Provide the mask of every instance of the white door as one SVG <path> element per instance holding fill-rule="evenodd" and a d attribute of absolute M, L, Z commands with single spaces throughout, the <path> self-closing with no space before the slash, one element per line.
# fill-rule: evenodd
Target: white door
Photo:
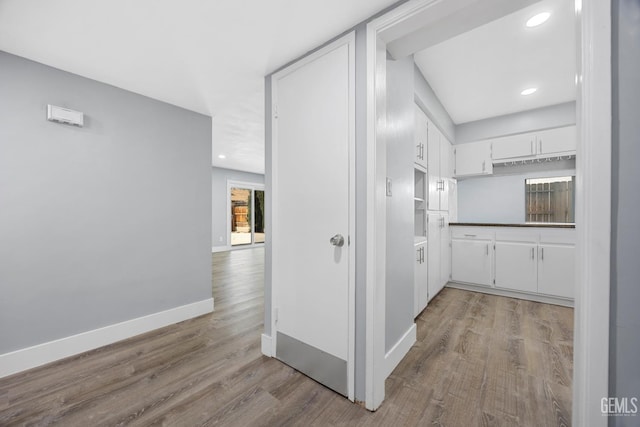
<path fill-rule="evenodd" d="M 354 121 L 354 35 L 350 34 L 272 76 L 273 137 L 272 144 L 272 252 L 273 328 L 277 358 L 332 389 L 353 399 L 354 273 L 353 269 L 354 157 L 355 144 Z"/>

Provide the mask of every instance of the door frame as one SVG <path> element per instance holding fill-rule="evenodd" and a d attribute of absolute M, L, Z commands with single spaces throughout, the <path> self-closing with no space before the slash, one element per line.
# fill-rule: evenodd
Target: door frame
<path fill-rule="evenodd" d="M 227 192 L 226 196 L 227 212 L 226 216 L 227 218 L 227 238 L 228 246 L 231 250 L 238 249 L 258 247 L 264 246 L 264 243 L 255 243 L 255 229 L 253 216 L 255 212 L 255 199 L 254 195 L 256 190 L 265 191 L 265 185 L 260 183 L 239 181 L 230 179 L 227 179 Z M 251 211 L 252 215 L 251 222 L 251 236 L 252 234 L 251 244 L 246 244 L 233 246 L 231 242 L 231 193 L 231 188 L 243 188 L 252 190 Z"/>
<path fill-rule="evenodd" d="M 577 66 L 578 75 L 576 104 L 578 137 L 576 215 L 577 228 L 576 287 L 574 322 L 575 326 L 574 339 L 573 418 L 574 425 L 605 426 L 609 420 L 600 414 L 600 399 L 608 396 L 609 364 L 609 329 L 611 201 L 611 0 L 575 0 L 578 51 Z M 381 57 L 386 56 L 386 45 L 377 35 L 382 31 L 411 18 L 442 2 L 437 0 L 411 0 L 368 23 L 366 31 L 367 95 L 367 206 L 367 280 L 365 393 L 367 409 L 375 410 L 384 398 L 384 346 L 385 318 L 378 313 L 384 313 L 385 297 L 384 251 L 385 220 L 384 189 L 385 165 L 384 120 L 379 113 L 384 109 L 384 92 L 381 87 L 385 80 L 385 70 L 380 65 Z M 438 15 L 437 8 L 432 13 Z"/>
<path fill-rule="evenodd" d="M 348 263 L 348 332 L 347 371 L 348 399 L 354 402 L 355 396 L 355 277 L 356 260 L 355 256 L 356 240 L 356 226 L 355 219 L 356 193 L 355 182 L 356 178 L 355 163 L 355 32 L 352 31 L 271 75 L 271 162 L 271 209 L 272 217 L 270 230 L 272 234 L 269 239 L 277 239 L 277 212 L 285 205 L 279 200 L 278 187 L 278 159 L 277 94 L 278 80 L 290 73 L 345 45 L 348 47 L 349 75 L 349 119 L 349 210 Z M 276 355 L 277 337 L 277 329 L 278 282 L 271 281 L 271 354 Z"/>

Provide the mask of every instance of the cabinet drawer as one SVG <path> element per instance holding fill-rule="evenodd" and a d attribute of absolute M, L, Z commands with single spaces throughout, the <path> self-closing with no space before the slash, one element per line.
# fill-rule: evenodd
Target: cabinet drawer
<path fill-rule="evenodd" d="M 451 227 L 451 235 L 452 239 L 457 239 L 480 240 L 493 240 L 494 236 L 494 233 L 483 229 L 479 227 L 475 228 L 473 227 L 469 228 Z"/>

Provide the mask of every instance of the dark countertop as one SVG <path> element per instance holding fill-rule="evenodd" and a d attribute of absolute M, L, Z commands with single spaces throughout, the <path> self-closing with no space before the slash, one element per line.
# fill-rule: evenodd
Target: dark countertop
<path fill-rule="evenodd" d="M 451 226 L 470 226 L 493 227 L 521 227 L 528 228 L 526 227 L 537 228 L 575 228 L 575 223 L 466 223 L 452 222 L 448 224 Z"/>

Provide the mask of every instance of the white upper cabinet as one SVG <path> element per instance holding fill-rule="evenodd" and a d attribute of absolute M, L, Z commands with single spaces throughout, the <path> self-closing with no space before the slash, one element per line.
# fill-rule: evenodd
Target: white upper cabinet
<path fill-rule="evenodd" d="M 491 156 L 491 149 L 490 142 L 485 141 L 477 142 L 456 145 L 454 148 L 454 176 L 457 177 L 491 174 L 493 173 L 493 168 Z"/>
<path fill-rule="evenodd" d="M 525 134 L 515 135 L 498 138 L 492 140 L 492 156 L 493 160 L 502 159 L 523 157 L 534 156 L 536 153 L 536 136 L 532 133 Z"/>
<path fill-rule="evenodd" d="M 417 105 L 414 105 L 414 141 L 415 155 L 414 162 L 423 168 L 427 169 L 427 154 L 428 136 L 429 138 L 428 129 L 429 125 L 427 117 Z"/>
<path fill-rule="evenodd" d="M 420 157 L 416 157 L 415 163 L 427 169 L 427 210 L 448 210 L 449 182 L 452 176 L 451 171 L 451 165 L 452 161 L 451 156 L 451 144 L 435 125 L 417 105 L 415 114 L 416 122 L 416 154 L 423 154 L 424 160 Z M 423 149 L 422 144 L 426 144 Z"/>
<path fill-rule="evenodd" d="M 575 154 L 577 143 L 575 126 L 569 126 L 560 128 L 514 135 L 492 139 L 491 142 L 492 160 L 498 160 L 539 157 L 556 154 Z"/>
<path fill-rule="evenodd" d="M 537 149 L 538 154 L 549 154 L 558 153 L 575 152 L 577 147 L 577 139 L 576 126 L 571 126 L 560 128 L 543 131 L 537 133 Z"/>

